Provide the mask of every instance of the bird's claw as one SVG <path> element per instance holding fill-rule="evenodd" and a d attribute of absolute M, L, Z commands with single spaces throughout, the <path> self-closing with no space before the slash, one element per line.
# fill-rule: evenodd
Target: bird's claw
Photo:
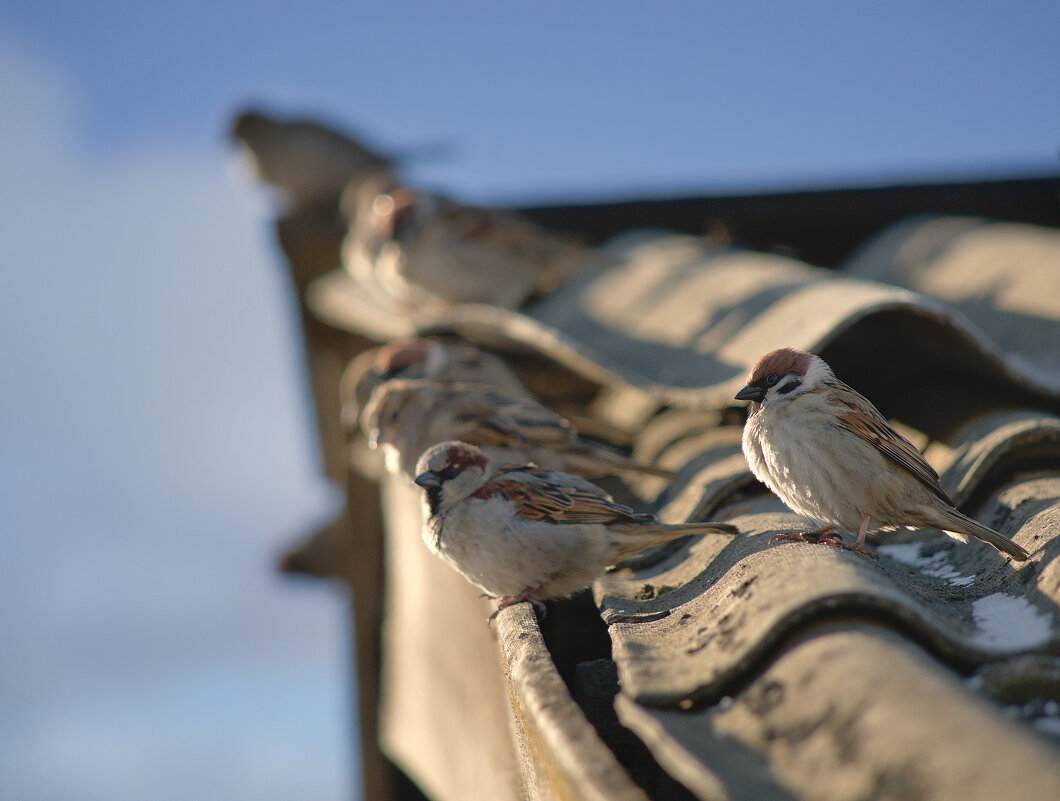
<path fill-rule="evenodd" d="M 837 536 L 830 534 L 833 528 L 827 528 L 808 532 L 792 531 L 774 535 L 770 540 L 771 544 L 779 542 L 805 542 L 810 544 L 825 545 L 868 556 L 878 561 L 878 556 L 862 544 L 846 544 Z"/>
<path fill-rule="evenodd" d="M 530 593 L 537 589 L 537 586 L 526 590 L 518 596 L 505 597 L 500 599 L 497 608 L 488 618 L 488 622 L 490 626 L 503 609 L 516 604 L 524 602 L 530 603 L 538 614 L 539 619 L 544 619 L 547 613 L 547 609 L 544 603 L 540 600 L 528 597 Z"/>
<path fill-rule="evenodd" d="M 859 546 L 856 544 L 849 545 L 839 542 L 835 546 L 845 550 L 856 553 L 859 553 L 870 557 L 878 562 L 879 558 L 877 554 L 863 545 Z"/>
<path fill-rule="evenodd" d="M 842 542 L 837 536 L 829 536 L 829 533 L 835 528 L 825 528 L 812 531 L 792 531 L 780 533 L 775 535 L 770 539 L 770 543 L 783 542 L 804 542 L 812 544 L 824 544 L 831 545 L 835 547 L 843 547 Z"/>

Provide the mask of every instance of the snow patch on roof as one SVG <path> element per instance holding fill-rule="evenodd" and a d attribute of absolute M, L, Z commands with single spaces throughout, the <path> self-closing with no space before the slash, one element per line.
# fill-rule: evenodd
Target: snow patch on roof
<path fill-rule="evenodd" d="M 974 580 L 974 576 L 963 576 L 948 561 L 948 551 L 940 550 L 930 556 L 922 556 L 921 552 L 923 545 L 919 543 L 880 545 L 876 550 L 880 553 L 893 559 L 898 562 L 914 567 L 923 574 L 944 580 L 955 586 L 969 586 Z"/>
<path fill-rule="evenodd" d="M 975 639 L 982 646 L 1006 649 L 1029 649 L 1042 646 L 1049 640 L 1052 632 L 1052 617 L 1039 610 L 1023 598 L 998 592 L 973 602 L 973 618 L 977 628 Z"/>

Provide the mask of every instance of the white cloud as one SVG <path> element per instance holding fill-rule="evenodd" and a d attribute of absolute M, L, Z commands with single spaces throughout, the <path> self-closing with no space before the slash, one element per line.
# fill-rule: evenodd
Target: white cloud
<path fill-rule="evenodd" d="M 231 180 L 221 119 L 211 148 L 152 145 L 106 160 L 77 149 L 75 88 L 54 67 L 0 33 L 0 256 L 4 277 L 0 301 L 0 337 L 5 390 L 0 395 L 0 527 L 5 555 L 0 565 L 0 626 L 6 653 L 0 664 L 0 776 L 19 799 L 216 797 L 270 799 L 346 797 L 348 756 L 343 602 L 333 590 L 283 582 L 272 573 L 271 557 L 287 540 L 334 507 L 335 498 L 316 473 L 291 306 L 270 239 L 263 197 Z"/>

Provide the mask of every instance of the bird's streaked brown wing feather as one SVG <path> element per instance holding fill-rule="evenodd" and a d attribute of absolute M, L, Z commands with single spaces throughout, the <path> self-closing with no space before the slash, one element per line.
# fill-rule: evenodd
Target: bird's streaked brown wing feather
<path fill-rule="evenodd" d="M 865 397 L 838 380 L 828 384 L 834 391 L 831 402 L 840 409 L 838 416 L 838 425 L 871 445 L 885 457 L 906 470 L 941 499 L 951 506 L 955 505 L 942 488 L 937 474 L 913 445 L 896 431 Z"/>
<path fill-rule="evenodd" d="M 569 446 L 575 435 L 567 419 L 542 406 L 517 400 L 497 398 L 497 409 L 516 424 L 523 437 L 535 446 L 557 447 Z"/>
<path fill-rule="evenodd" d="M 594 490 L 590 488 L 560 485 L 549 479 L 549 472 L 533 467 L 520 467 L 501 474 L 473 493 L 475 498 L 487 498 L 500 495 L 514 504 L 521 518 L 560 524 L 631 522 L 648 520 L 650 516 L 637 514 L 629 507 L 614 501 L 601 490 Z"/>
<path fill-rule="evenodd" d="M 480 447 L 500 447 L 516 449 L 526 448 L 531 444 L 523 434 L 519 424 L 508 415 L 503 413 L 487 396 L 475 397 L 470 395 L 460 399 L 456 421 L 464 426 L 458 433 L 461 440 Z"/>

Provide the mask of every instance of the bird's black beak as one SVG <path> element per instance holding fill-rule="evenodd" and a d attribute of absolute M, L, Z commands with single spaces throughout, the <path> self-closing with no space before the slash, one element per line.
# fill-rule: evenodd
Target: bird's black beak
<path fill-rule="evenodd" d="M 441 481 L 439 477 L 435 472 L 430 471 L 426 471 L 415 477 L 414 482 L 418 485 L 425 489 L 437 488 L 441 485 Z"/>
<path fill-rule="evenodd" d="M 763 388 L 752 385 L 746 385 L 735 396 L 735 400 L 747 400 L 757 402 L 761 402 L 765 396 L 765 392 Z"/>

